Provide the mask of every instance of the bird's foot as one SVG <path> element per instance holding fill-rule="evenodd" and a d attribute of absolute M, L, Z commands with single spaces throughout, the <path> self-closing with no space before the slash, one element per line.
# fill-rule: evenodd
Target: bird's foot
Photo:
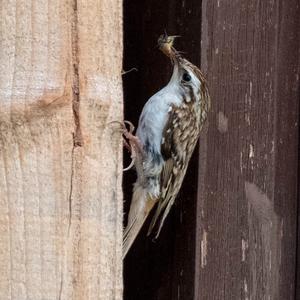
<path fill-rule="evenodd" d="M 120 130 L 123 136 L 123 143 L 124 145 L 131 154 L 132 161 L 131 162 L 129 166 L 122 170 L 125 171 L 129 170 L 134 166 L 137 156 L 142 154 L 143 150 L 140 142 L 138 138 L 133 133 L 135 128 L 133 124 L 129 121 L 119 122 L 120 121 L 115 121 L 112 123 L 117 123 L 121 126 Z M 126 125 L 128 125 L 130 129 L 128 129 Z"/>

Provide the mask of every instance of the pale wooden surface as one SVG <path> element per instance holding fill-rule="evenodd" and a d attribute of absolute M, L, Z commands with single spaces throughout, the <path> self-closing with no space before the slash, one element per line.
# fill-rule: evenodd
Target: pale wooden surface
<path fill-rule="evenodd" d="M 33 0 L 0 0 L 0 7 L 0 299 L 38 299 L 122 299 L 122 268 L 121 253 L 122 235 L 121 148 L 120 135 L 113 130 L 108 122 L 122 119 L 122 90 L 121 75 L 122 53 L 122 1 L 96 0 L 85 1 Z"/>

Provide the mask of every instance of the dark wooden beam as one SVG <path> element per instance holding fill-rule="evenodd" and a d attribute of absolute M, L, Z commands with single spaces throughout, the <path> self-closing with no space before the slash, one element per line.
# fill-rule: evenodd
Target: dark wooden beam
<path fill-rule="evenodd" d="M 200 140 L 199 202 L 198 202 L 195 299 L 220 299 L 224 300 L 241 299 L 295 299 L 295 282 L 297 214 L 297 182 L 298 160 L 299 110 L 299 1 L 265 1 L 243 0 L 236 1 L 203 0 L 203 11 L 202 15 L 203 29 L 202 65 L 207 72 L 213 104 L 207 135 Z"/>

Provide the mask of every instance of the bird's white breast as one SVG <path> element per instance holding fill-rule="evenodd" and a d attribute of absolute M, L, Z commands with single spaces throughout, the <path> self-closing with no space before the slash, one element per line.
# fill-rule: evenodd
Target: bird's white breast
<path fill-rule="evenodd" d="M 172 105 L 180 105 L 182 100 L 177 96 L 181 94 L 178 91 L 178 86 L 170 82 L 168 85 L 159 91 L 150 98 L 145 105 L 141 114 L 137 131 L 137 135 L 143 145 L 150 143 L 153 148 L 156 152 L 160 153 L 161 142 L 163 130 L 165 126 L 168 119 L 168 115 L 170 111 Z"/>

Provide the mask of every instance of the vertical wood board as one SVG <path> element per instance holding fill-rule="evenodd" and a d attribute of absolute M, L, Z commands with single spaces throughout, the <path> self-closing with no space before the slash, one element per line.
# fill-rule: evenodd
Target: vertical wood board
<path fill-rule="evenodd" d="M 202 16 L 202 65 L 207 74 L 213 103 L 207 135 L 200 140 L 199 177 L 199 202 L 198 202 L 195 299 L 294 299 L 295 286 L 297 195 L 299 96 L 299 1 L 208 1 L 204 0 Z"/>
<path fill-rule="evenodd" d="M 122 119 L 122 85 L 121 81 L 122 47 L 122 1 L 76 1 L 25 1 L 2 1 L 0 5 L 0 189 L 0 299 L 122 299 L 122 279 L 121 242 L 122 238 L 121 143 L 120 136 L 108 122 Z"/>

